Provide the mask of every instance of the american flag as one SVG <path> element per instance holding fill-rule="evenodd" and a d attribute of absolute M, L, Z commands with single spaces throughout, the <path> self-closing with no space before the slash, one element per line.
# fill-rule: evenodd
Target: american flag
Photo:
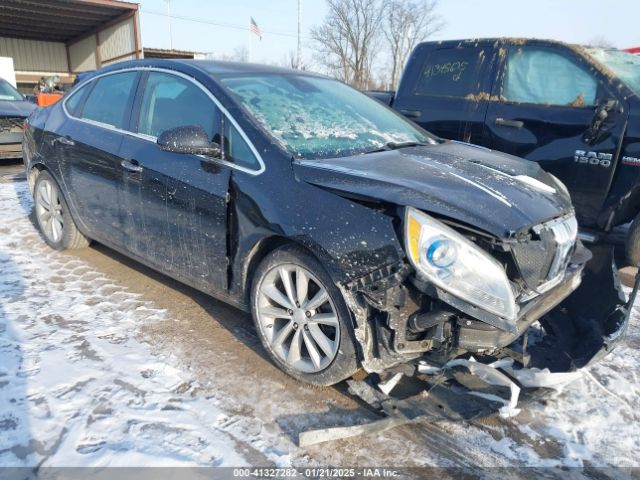
<path fill-rule="evenodd" d="M 250 17 L 250 28 L 251 32 L 255 34 L 262 40 L 262 33 L 256 22 L 253 18 L 254 17 Z"/>

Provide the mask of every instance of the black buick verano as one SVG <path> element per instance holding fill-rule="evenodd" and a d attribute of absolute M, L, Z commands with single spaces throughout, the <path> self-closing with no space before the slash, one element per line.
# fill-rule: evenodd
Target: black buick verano
<path fill-rule="evenodd" d="M 519 367 L 551 367 L 555 372 L 583 366 L 624 331 L 628 317 L 607 261 L 597 263 L 579 288 L 590 255 L 577 238 L 577 224 L 566 187 L 535 164 L 474 146 L 438 139 L 360 92 L 321 75 L 254 65 L 193 61 L 147 61 L 125 62 L 97 72 L 54 106 L 36 111 L 29 119 L 24 142 L 24 158 L 35 203 L 36 218 L 45 241 L 55 249 L 79 248 L 94 240 L 223 301 L 252 312 L 258 334 L 274 362 L 287 373 L 306 382 L 329 385 L 349 377 L 359 368 L 375 373 L 420 361 L 440 365 L 453 358 L 473 353 L 480 362 L 510 355 Z M 533 324 L 540 325 L 546 340 L 531 346 L 518 343 Z M 599 289 L 597 303 L 590 292 L 595 283 Z"/>

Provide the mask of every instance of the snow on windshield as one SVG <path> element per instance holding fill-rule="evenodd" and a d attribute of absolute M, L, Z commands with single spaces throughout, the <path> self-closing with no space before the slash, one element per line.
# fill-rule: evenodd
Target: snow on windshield
<path fill-rule="evenodd" d="M 314 158 L 349 155 L 380 147 L 389 142 L 429 142 L 425 134 L 369 97 L 337 81 L 307 76 L 281 75 L 261 75 L 259 76 L 226 78 L 222 81 L 240 100 L 253 116 L 285 150 L 299 157 Z"/>

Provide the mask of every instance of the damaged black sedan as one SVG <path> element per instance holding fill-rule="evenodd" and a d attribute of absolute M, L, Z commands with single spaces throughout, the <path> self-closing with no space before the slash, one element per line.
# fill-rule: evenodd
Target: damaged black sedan
<path fill-rule="evenodd" d="M 262 66 L 196 61 L 157 61 L 126 62 L 97 72 L 54 106 L 36 111 L 29 120 L 23 149 L 38 224 L 47 243 L 55 249 L 81 247 L 93 239 L 191 286 L 252 313 L 260 339 L 274 362 L 288 374 L 312 384 L 330 385 L 350 377 L 360 368 L 370 373 L 435 366 L 472 355 L 480 362 L 511 358 L 516 368 L 548 368 L 554 373 L 579 368 L 613 347 L 627 326 L 628 306 L 618 283 L 611 252 L 585 249 L 577 237 L 577 223 L 565 185 L 530 162 L 469 145 L 436 138 L 372 99 L 339 82 L 317 75 Z M 532 325 L 543 337 L 527 342 Z"/>

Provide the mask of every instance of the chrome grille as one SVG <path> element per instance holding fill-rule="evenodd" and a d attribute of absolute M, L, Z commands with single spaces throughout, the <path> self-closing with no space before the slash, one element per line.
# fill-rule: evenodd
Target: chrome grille
<path fill-rule="evenodd" d="M 578 228 L 578 224 L 575 216 L 571 215 L 543 225 L 543 227 L 552 231 L 554 235 L 556 243 L 556 252 L 547 277 L 548 282 L 552 282 L 563 275 L 570 259 L 569 257 L 577 238 Z"/>
<path fill-rule="evenodd" d="M 568 215 L 540 225 L 533 228 L 538 238 L 520 243 L 513 247 L 513 252 L 520 272 L 530 292 L 524 295 L 525 299 L 531 298 L 552 288 L 562 279 L 569 262 L 571 254 L 577 238 L 578 225 L 574 215 Z"/>

